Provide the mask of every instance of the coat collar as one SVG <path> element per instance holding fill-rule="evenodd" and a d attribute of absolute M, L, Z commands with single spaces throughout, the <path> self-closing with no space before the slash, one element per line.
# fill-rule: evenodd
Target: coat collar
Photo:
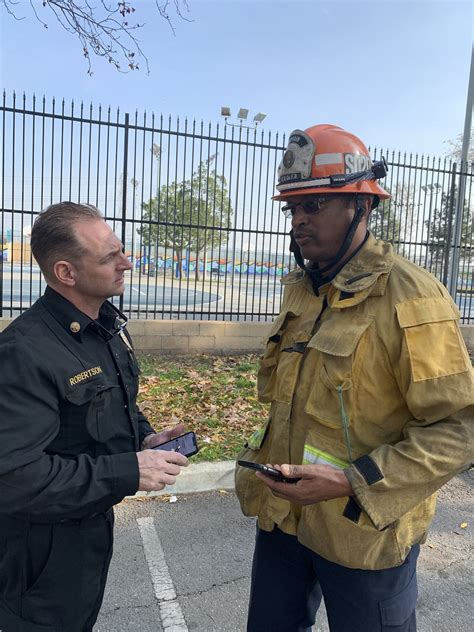
<path fill-rule="evenodd" d="M 376 238 L 371 232 L 364 245 L 356 254 L 339 272 L 331 282 L 328 294 L 328 302 L 331 307 L 343 308 L 352 306 L 361 302 L 370 295 L 375 296 L 380 296 L 384 294 L 389 275 L 394 263 L 394 253 L 392 245 Z M 282 279 L 282 284 L 287 285 L 302 283 L 308 291 L 313 292 L 309 275 L 301 270 L 294 270 Z"/>
<path fill-rule="evenodd" d="M 366 242 L 359 252 L 352 258 L 336 276 L 332 281 L 332 286 L 337 289 L 343 292 L 348 292 L 353 294 L 365 291 L 370 289 L 380 295 L 384 293 L 389 273 L 394 265 L 394 253 L 392 245 L 386 242 L 377 239 L 370 233 Z"/>
<path fill-rule="evenodd" d="M 41 303 L 60 325 L 65 330 L 74 338 L 81 342 L 84 331 L 88 328 L 106 340 L 110 339 L 126 324 L 127 320 L 120 310 L 108 301 L 104 302 L 99 311 L 99 320 L 94 320 L 81 311 L 67 299 L 50 287 L 48 285 L 41 299 Z"/>

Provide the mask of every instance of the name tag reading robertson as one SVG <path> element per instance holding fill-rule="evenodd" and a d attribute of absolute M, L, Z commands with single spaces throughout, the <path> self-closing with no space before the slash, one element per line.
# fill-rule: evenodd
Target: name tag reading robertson
<path fill-rule="evenodd" d="M 69 379 L 69 384 L 72 386 L 76 385 L 90 378 L 103 372 L 101 366 L 96 366 L 77 374 Z"/>

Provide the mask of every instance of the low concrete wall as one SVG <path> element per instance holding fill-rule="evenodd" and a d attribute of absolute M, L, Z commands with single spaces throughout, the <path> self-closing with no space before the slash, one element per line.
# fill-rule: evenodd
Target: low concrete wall
<path fill-rule="evenodd" d="M 133 338 L 135 349 L 139 352 L 154 354 L 170 354 L 179 355 L 205 353 L 216 355 L 235 355 L 245 353 L 261 353 L 263 349 L 271 323 L 211 321 L 178 321 L 146 320 L 129 320 L 128 329 Z M 474 325 L 463 325 L 461 330 L 469 350 L 474 356 Z M 0 332 L 9 323 L 11 319 L 0 319 Z"/>
<path fill-rule="evenodd" d="M 134 346 L 136 351 L 152 354 L 169 354 L 180 355 L 204 353 L 216 355 L 234 355 L 253 352 L 260 353 L 263 349 L 271 323 L 208 321 L 130 320 L 127 327 L 133 339 Z M 11 319 L 0 319 L 0 332 L 8 325 Z"/>
<path fill-rule="evenodd" d="M 254 352 L 260 353 L 264 347 L 266 339 L 271 323 L 208 321 L 167 321 L 133 320 L 129 322 L 128 329 L 133 338 L 135 350 L 147 353 L 170 354 L 189 354 L 204 353 L 216 355 L 227 355 Z"/>

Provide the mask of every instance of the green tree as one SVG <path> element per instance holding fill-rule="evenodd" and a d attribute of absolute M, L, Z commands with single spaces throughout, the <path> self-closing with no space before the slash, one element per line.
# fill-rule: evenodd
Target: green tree
<path fill-rule="evenodd" d="M 407 187 L 403 185 L 396 185 L 393 194 L 388 186 L 384 186 L 385 190 L 391 194 L 391 198 L 381 201 L 378 207 L 372 211 L 370 218 L 370 226 L 371 230 L 376 237 L 392 243 L 396 252 L 403 255 L 404 250 L 402 239 L 402 233 L 404 230 L 404 226 L 408 218 L 413 216 L 413 192 Z"/>
<path fill-rule="evenodd" d="M 210 159 L 201 162 L 190 179 L 162 186 L 155 197 L 142 204 L 142 227 L 137 230 L 143 244 L 152 248 L 161 247 L 172 251 L 177 260 L 179 275 L 182 276 L 183 256 L 192 253 L 196 255 L 196 274 L 199 279 L 199 260 L 213 242 L 223 244 L 227 242 L 233 211 L 229 197 L 226 178 L 210 168 L 216 157 L 212 155 Z"/>
<path fill-rule="evenodd" d="M 432 266 L 438 267 L 442 267 L 449 254 L 447 251 L 450 247 L 454 237 L 455 215 L 453 211 L 451 197 L 449 193 L 443 191 L 440 206 L 435 208 L 432 215 L 431 220 L 426 220 L 425 224 L 428 230 L 428 237 L 429 243 L 428 248 L 431 256 Z M 471 211 L 467 198 L 464 203 L 461 230 L 461 242 L 460 259 L 469 258 L 472 250 L 473 230 L 473 225 Z"/>

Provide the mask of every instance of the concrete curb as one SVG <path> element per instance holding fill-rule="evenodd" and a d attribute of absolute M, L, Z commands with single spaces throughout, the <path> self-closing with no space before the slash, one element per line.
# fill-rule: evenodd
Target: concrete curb
<path fill-rule="evenodd" d="M 207 462 L 195 464 L 191 464 L 182 470 L 176 481 L 175 485 L 165 487 L 162 491 L 144 492 L 138 492 L 133 496 L 126 497 L 130 499 L 141 497 L 149 497 L 167 495 L 175 495 L 209 491 L 220 489 L 234 489 L 234 479 L 235 461 L 224 461 L 222 462 Z"/>

